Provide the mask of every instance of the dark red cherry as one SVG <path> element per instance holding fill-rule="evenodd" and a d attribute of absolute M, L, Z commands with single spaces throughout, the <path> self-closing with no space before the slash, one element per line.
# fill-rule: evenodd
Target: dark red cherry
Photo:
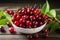
<path fill-rule="evenodd" d="M 22 17 L 18 15 L 16 16 L 16 20 L 20 21 L 18 20 Z"/>
<path fill-rule="evenodd" d="M 32 28 L 37 28 L 37 25 L 32 25 Z"/>
<path fill-rule="evenodd" d="M 32 35 L 27 35 L 28 40 L 29 39 L 32 39 Z"/>
<path fill-rule="evenodd" d="M 12 25 L 9 21 L 7 24 L 8 27 L 11 27 Z"/>
<path fill-rule="evenodd" d="M 44 20 L 48 19 L 47 18 L 47 15 L 44 14 L 42 15 Z"/>
<path fill-rule="evenodd" d="M 21 24 L 25 22 L 25 18 L 21 18 L 19 21 L 20 25 Z"/>
<path fill-rule="evenodd" d="M 14 15 L 14 13 L 11 9 L 9 12 L 10 15 Z"/>
<path fill-rule="evenodd" d="M 47 27 L 46 29 L 45 27 L 42 31 L 43 33 L 47 33 L 48 31 Z"/>
<path fill-rule="evenodd" d="M 48 38 L 48 33 L 43 33 L 43 37 L 45 38 Z"/>
<path fill-rule="evenodd" d="M 35 16 L 30 16 L 30 19 L 33 20 L 35 19 Z"/>
<path fill-rule="evenodd" d="M 14 23 L 17 27 L 19 25 L 19 21 L 15 21 Z"/>
<path fill-rule="evenodd" d="M 30 26 L 31 25 L 31 21 L 27 20 L 26 23 L 27 26 Z"/>
<path fill-rule="evenodd" d="M 37 9 L 35 10 L 34 11 L 34 15 L 37 15 L 41 12 Z"/>
<path fill-rule="evenodd" d="M 4 11 L 9 14 L 10 11 L 7 9 Z"/>
<path fill-rule="evenodd" d="M 15 17 L 12 17 L 12 22 L 14 22 L 16 20 Z"/>
<path fill-rule="evenodd" d="M 37 38 L 35 39 L 39 38 L 39 34 L 35 33 L 34 36 L 34 38 Z"/>
<path fill-rule="evenodd" d="M 13 33 L 14 32 L 14 28 L 12 27 L 10 27 L 9 30 L 10 33 Z"/>
<path fill-rule="evenodd" d="M 31 8 L 31 11 L 34 12 L 35 8 Z"/>
<path fill-rule="evenodd" d="M 39 23 L 37 21 L 33 21 L 33 25 L 37 25 Z"/>

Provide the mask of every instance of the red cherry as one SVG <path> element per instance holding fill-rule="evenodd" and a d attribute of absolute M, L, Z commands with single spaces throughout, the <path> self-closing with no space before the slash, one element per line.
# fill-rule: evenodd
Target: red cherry
<path fill-rule="evenodd" d="M 40 20 L 43 18 L 39 17 L 37 18 Z"/>
<path fill-rule="evenodd" d="M 40 27 L 43 23 L 41 22 L 39 23 Z"/>
<path fill-rule="evenodd" d="M 35 10 L 34 11 L 34 15 L 37 15 L 41 12 L 37 9 Z"/>
<path fill-rule="evenodd" d="M 18 15 L 16 14 L 12 15 L 15 17 Z"/>
<path fill-rule="evenodd" d="M 37 21 L 33 21 L 33 25 L 37 25 L 39 23 Z"/>
<path fill-rule="evenodd" d="M 29 39 L 32 39 L 32 35 L 27 35 L 28 40 Z"/>
<path fill-rule="evenodd" d="M 12 27 L 10 27 L 9 30 L 9 32 L 12 32 L 10 33 L 14 32 L 14 28 Z"/>
<path fill-rule="evenodd" d="M 22 8 L 22 10 L 27 10 L 27 8 Z"/>
<path fill-rule="evenodd" d="M 18 14 L 16 17 L 16 20 L 19 20 L 21 18 Z"/>
<path fill-rule="evenodd" d="M 35 39 L 39 38 L 39 34 L 35 33 L 34 36 L 34 38 L 37 38 Z"/>
<path fill-rule="evenodd" d="M 28 15 L 25 15 L 21 17 L 27 19 L 29 16 Z"/>
<path fill-rule="evenodd" d="M 14 12 L 10 10 L 9 14 L 12 15 L 14 15 Z"/>
<path fill-rule="evenodd" d="M 21 24 L 25 22 L 25 18 L 21 18 L 19 21 L 20 25 Z"/>
<path fill-rule="evenodd" d="M 15 20 L 14 16 L 13 18 L 12 16 L 12 22 L 16 21 Z"/>
<path fill-rule="evenodd" d="M 16 13 L 19 15 L 22 15 L 22 12 L 21 14 L 22 10 L 20 10 Z"/>
<path fill-rule="evenodd" d="M 13 23 L 17 26 L 20 24 L 18 23 L 20 22 L 16 21 Z"/>
<path fill-rule="evenodd" d="M 7 9 L 4 11 L 9 14 L 10 11 Z"/>
<path fill-rule="evenodd" d="M 32 28 L 37 28 L 37 25 L 33 25 Z"/>
<path fill-rule="evenodd" d="M 48 33 L 44 33 L 43 36 L 45 38 L 49 37 L 48 36 Z"/>
<path fill-rule="evenodd" d="M 4 31 L 4 27 L 2 25 L 0 28 L 1 33 L 2 32 Z"/>
<path fill-rule="evenodd" d="M 27 20 L 29 21 L 26 21 L 26 25 L 29 26 L 31 25 L 31 21 Z"/>
<path fill-rule="evenodd" d="M 24 24 L 20 24 L 19 26 L 23 28 L 25 27 Z"/>
<path fill-rule="evenodd" d="M 43 33 L 47 33 L 48 31 L 47 27 L 46 29 L 45 27 L 42 31 Z"/>
<path fill-rule="evenodd" d="M 35 19 L 35 16 L 30 16 L 30 19 L 33 20 Z"/>
<path fill-rule="evenodd" d="M 8 27 L 11 27 L 13 25 L 9 22 L 7 23 Z"/>
<path fill-rule="evenodd" d="M 27 8 L 27 14 L 29 15 L 31 10 L 29 9 L 31 8 Z"/>
<path fill-rule="evenodd" d="M 36 15 L 36 18 L 39 18 L 39 15 Z"/>
<path fill-rule="evenodd" d="M 24 10 L 21 11 L 22 14 L 26 14 L 26 11 Z"/>
<path fill-rule="evenodd" d="M 36 8 L 31 8 L 31 11 L 34 11 L 35 9 Z"/>
<path fill-rule="evenodd" d="M 44 14 L 42 15 L 45 21 L 47 19 L 47 15 Z"/>

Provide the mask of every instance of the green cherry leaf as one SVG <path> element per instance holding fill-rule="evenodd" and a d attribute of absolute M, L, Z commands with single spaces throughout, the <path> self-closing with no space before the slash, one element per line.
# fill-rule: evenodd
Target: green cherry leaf
<path fill-rule="evenodd" d="M 49 12 L 49 7 L 50 9 L 49 4 L 47 0 L 46 2 L 43 6 L 41 10 L 42 15 L 43 14 L 47 14 L 45 13 Z"/>
<path fill-rule="evenodd" d="M 0 20 L 2 16 L 3 15 L 3 11 L 1 9 L 0 12 Z"/>
<path fill-rule="evenodd" d="M 58 23 L 53 21 L 52 25 L 51 26 L 50 33 L 54 32 L 58 27 L 60 25 Z"/>
<path fill-rule="evenodd" d="M 8 13 L 4 12 L 3 13 L 7 20 L 11 21 L 11 17 Z"/>
<path fill-rule="evenodd" d="M 49 33 L 55 32 L 54 31 L 58 28 L 59 24 L 57 22 L 53 21 L 50 22 L 50 23 L 45 26 L 45 28 L 51 29 L 49 31 Z"/>
<path fill-rule="evenodd" d="M 48 17 L 56 17 L 56 12 L 53 8 L 52 10 L 50 10 L 47 14 Z"/>
<path fill-rule="evenodd" d="M 56 17 L 60 22 L 60 15 L 56 15 Z"/>
<path fill-rule="evenodd" d="M 0 21 L 0 25 L 3 25 L 7 23 L 9 21 L 6 19 L 1 19 Z"/>

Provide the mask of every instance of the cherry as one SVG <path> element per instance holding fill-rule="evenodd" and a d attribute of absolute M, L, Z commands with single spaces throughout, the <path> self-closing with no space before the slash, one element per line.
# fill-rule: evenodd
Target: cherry
<path fill-rule="evenodd" d="M 25 27 L 24 24 L 20 24 L 19 26 L 23 28 Z"/>
<path fill-rule="evenodd" d="M 41 12 L 37 9 L 35 10 L 34 11 L 34 15 L 37 15 Z"/>
<path fill-rule="evenodd" d="M 48 33 L 44 33 L 43 36 L 45 38 L 49 37 L 48 36 Z"/>
<path fill-rule="evenodd" d="M 9 32 L 13 33 L 14 32 L 14 28 L 12 27 L 10 27 L 9 30 Z"/>
<path fill-rule="evenodd" d="M 33 25 L 37 25 L 39 23 L 37 21 L 33 21 Z"/>
<path fill-rule="evenodd" d="M 7 23 L 8 27 L 11 27 L 13 25 L 9 22 Z"/>
<path fill-rule="evenodd" d="M 39 34 L 35 33 L 34 36 L 34 38 L 37 38 L 35 39 L 39 38 Z"/>
<path fill-rule="evenodd" d="M 47 27 L 46 29 L 45 27 L 42 31 L 43 33 L 47 33 L 48 31 Z"/>
<path fill-rule="evenodd" d="M 21 14 L 21 10 L 20 10 L 16 13 Z"/>
<path fill-rule="evenodd" d="M 4 11 L 9 14 L 10 11 L 7 9 Z"/>
<path fill-rule="evenodd" d="M 18 20 L 22 17 L 18 15 L 17 15 L 16 18 L 16 20 Z"/>
<path fill-rule="evenodd" d="M 31 12 L 32 10 L 34 13 L 35 8 L 31 8 Z"/>
<path fill-rule="evenodd" d="M 20 24 L 18 23 L 20 22 L 16 21 L 13 23 L 17 26 Z"/>
<path fill-rule="evenodd" d="M 30 16 L 30 19 L 33 20 L 35 19 L 35 16 Z"/>
<path fill-rule="evenodd" d="M 23 8 L 20 10 L 27 10 L 27 8 Z"/>
<path fill-rule="evenodd" d="M 37 25 L 33 25 L 32 28 L 37 28 Z"/>
<path fill-rule="evenodd" d="M 20 24 L 25 22 L 25 18 L 21 18 L 19 21 Z"/>
<path fill-rule="evenodd" d="M 14 17 L 18 16 L 17 15 L 16 12 L 13 16 Z"/>
<path fill-rule="evenodd" d="M 41 21 L 42 18 L 40 17 L 37 18 Z"/>
<path fill-rule="evenodd" d="M 5 31 L 3 26 L 1 26 L 0 29 L 1 32 L 4 32 Z"/>
<path fill-rule="evenodd" d="M 30 26 L 31 25 L 31 21 L 27 20 L 26 23 L 27 26 Z"/>
<path fill-rule="evenodd" d="M 29 16 L 28 15 L 24 15 L 21 17 L 27 19 Z"/>
<path fill-rule="evenodd" d="M 43 23 L 41 22 L 39 22 L 40 27 Z"/>
<path fill-rule="evenodd" d="M 12 22 L 16 21 L 15 20 L 15 17 L 12 17 Z"/>
<path fill-rule="evenodd" d="M 27 8 L 27 13 L 29 16 L 31 9 L 30 8 Z"/>
<path fill-rule="evenodd" d="M 47 15 L 44 14 L 42 15 L 45 21 L 47 19 Z"/>
<path fill-rule="evenodd" d="M 14 13 L 11 9 L 9 13 L 10 15 L 14 15 Z"/>
<path fill-rule="evenodd" d="M 32 35 L 27 35 L 28 40 L 29 39 L 32 39 Z"/>
<path fill-rule="evenodd" d="M 36 15 L 36 18 L 39 18 L 39 15 Z"/>
<path fill-rule="evenodd" d="M 22 14 L 26 14 L 26 11 L 24 10 L 21 11 Z"/>

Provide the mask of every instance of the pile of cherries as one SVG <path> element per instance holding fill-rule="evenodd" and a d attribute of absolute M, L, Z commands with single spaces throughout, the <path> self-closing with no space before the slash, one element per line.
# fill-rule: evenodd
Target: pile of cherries
<path fill-rule="evenodd" d="M 21 9 L 18 9 L 18 11 L 17 12 L 15 12 L 15 15 L 13 11 L 11 11 L 9 12 L 9 11 L 5 11 L 10 14 L 13 15 L 12 17 L 12 21 L 16 26 L 18 26 L 18 27 L 22 27 L 22 28 L 35 28 L 40 26 L 44 24 L 46 19 L 47 19 L 47 16 L 45 14 L 41 14 L 40 10 L 34 8 L 21 8 Z M 14 14 L 14 15 L 13 14 Z"/>
<path fill-rule="evenodd" d="M 19 9 L 15 12 L 11 10 L 7 10 L 7 8 L 5 11 L 12 16 L 12 21 L 17 27 L 28 28 L 34 28 L 39 27 L 44 24 L 47 18 L 48 17 L 44 14 L 41 14 L 40 10 L 33 8 L 23 8 Z M 38 33 L 34 33 L 36 34 L 30 35 L 31 34 L 27 35 L 27 38 L 32 39 L 33 38 L 37 38 L 35 39 L 40 38 L 40 35 Z M 14 32 L 14 29 L 12 25 L 10 24 L 12 23 L 7 23 L 7 24 L 9 27 L 9 32 L 12 33 Z M 48 37 L 48 32 L 47 34 L 48 30 L 47 29 L 43 29 L 42 31 L 43 33 L 43 37 L 46 37 L 44 38 Z"/>

